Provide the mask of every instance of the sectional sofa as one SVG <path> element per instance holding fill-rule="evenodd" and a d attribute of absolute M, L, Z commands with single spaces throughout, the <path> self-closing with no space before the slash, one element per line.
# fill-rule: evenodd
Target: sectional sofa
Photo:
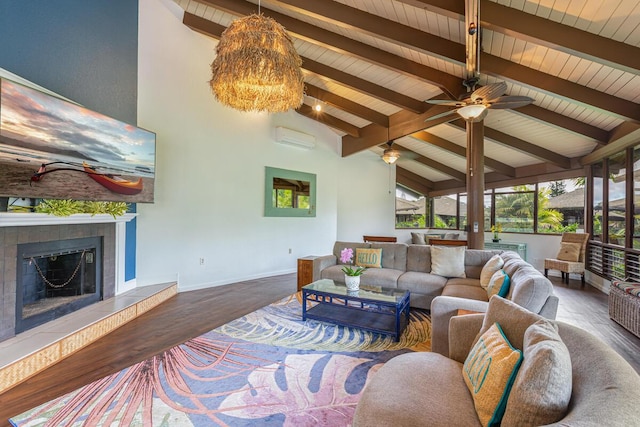
<path fill-rule="evenodd" d="M 382 249 L 381 268 L 369 268 L 362 277 L 360 283 L 408 290 L 411 294 L 411 307 L 432 310 L 432 301 L 437 297 L 444 296 L 474 301 L 469 306 L 476 311 L 485 311 L 488 298 L 486 290 L 480 286 L 480 274 L 484 266 L 493 255 L 500 253 L 505 262 L 504 269 L 511 279 L 510 291 L 507 298 L 535 313 L 539 313 L 548 318 L 555 318 L 558 299 L 553 293 L 553 287 L 550 281 L 540 272 L 519 257 L 516 253 L 497 250 L 481 250 L 465 249 L 464 265 L 465 277 L 446 277 L 432 273 L 432 265 L 431 246 L 399 243 L 370 243 L 337 241 L 334 245 L 332 254 L 313 258 L 313 280 L 328 279 L 344 281 L 343 266 L 339 261 L 341 251 L 346 248 L 356 249 L 363 248 Z"/>

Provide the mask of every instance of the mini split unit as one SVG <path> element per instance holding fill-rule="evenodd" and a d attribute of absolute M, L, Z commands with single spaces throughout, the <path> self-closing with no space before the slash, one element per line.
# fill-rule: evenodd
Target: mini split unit
<path fill-rule="evenodd" d="M 311 135 L 296 131 L 287 128 L 281 127 L 276 127 L 276 142 L 283 144 L 297 147 L 307 149 L 313 149 L 315 146 L 315 137 Z"/>

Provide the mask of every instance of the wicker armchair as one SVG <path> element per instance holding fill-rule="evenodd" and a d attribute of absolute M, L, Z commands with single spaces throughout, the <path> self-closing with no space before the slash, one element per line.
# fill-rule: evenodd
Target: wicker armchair
<path fill-rule="evenodd" d="M 563 233 L 561 243 L 561 248 L 556 258 L 549 258 L 544 260 L 544 273 L 547 278 L 549 269 L 561 271 L 563 283 L 569 284 L 569 275 L 572 273 L 581 275 L 581 282 L 584 287 L 585 281 L 585 256 L 587 244 L 589 237 L 589 233 Z M 564 245 L 566 244 L 579 244 L 579 252 L 576 260 L 571 259 L 571 255 L 567 256 L 571 251 L 571 245 Z"/>

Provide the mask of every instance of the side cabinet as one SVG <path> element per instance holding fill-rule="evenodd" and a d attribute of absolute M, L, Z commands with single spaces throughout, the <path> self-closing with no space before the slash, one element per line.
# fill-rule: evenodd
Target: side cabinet
<path fill-rule="evenodd" d="M 518 253 L 522 259 L 526 261 L 527 243 L 511 242 L 494 242 L 490 241 L 484 243 L 485 249 L 512 251 Z"/>

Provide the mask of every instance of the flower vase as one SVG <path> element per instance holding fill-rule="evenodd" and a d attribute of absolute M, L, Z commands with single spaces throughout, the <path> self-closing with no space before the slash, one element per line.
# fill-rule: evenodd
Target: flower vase
<path fill-rule="evenodd" d="M 345 283 L 348 291 L 356 291 L 359 289 L 360 277 L 361 276 L 353 276 L 345 275 Z"/>

